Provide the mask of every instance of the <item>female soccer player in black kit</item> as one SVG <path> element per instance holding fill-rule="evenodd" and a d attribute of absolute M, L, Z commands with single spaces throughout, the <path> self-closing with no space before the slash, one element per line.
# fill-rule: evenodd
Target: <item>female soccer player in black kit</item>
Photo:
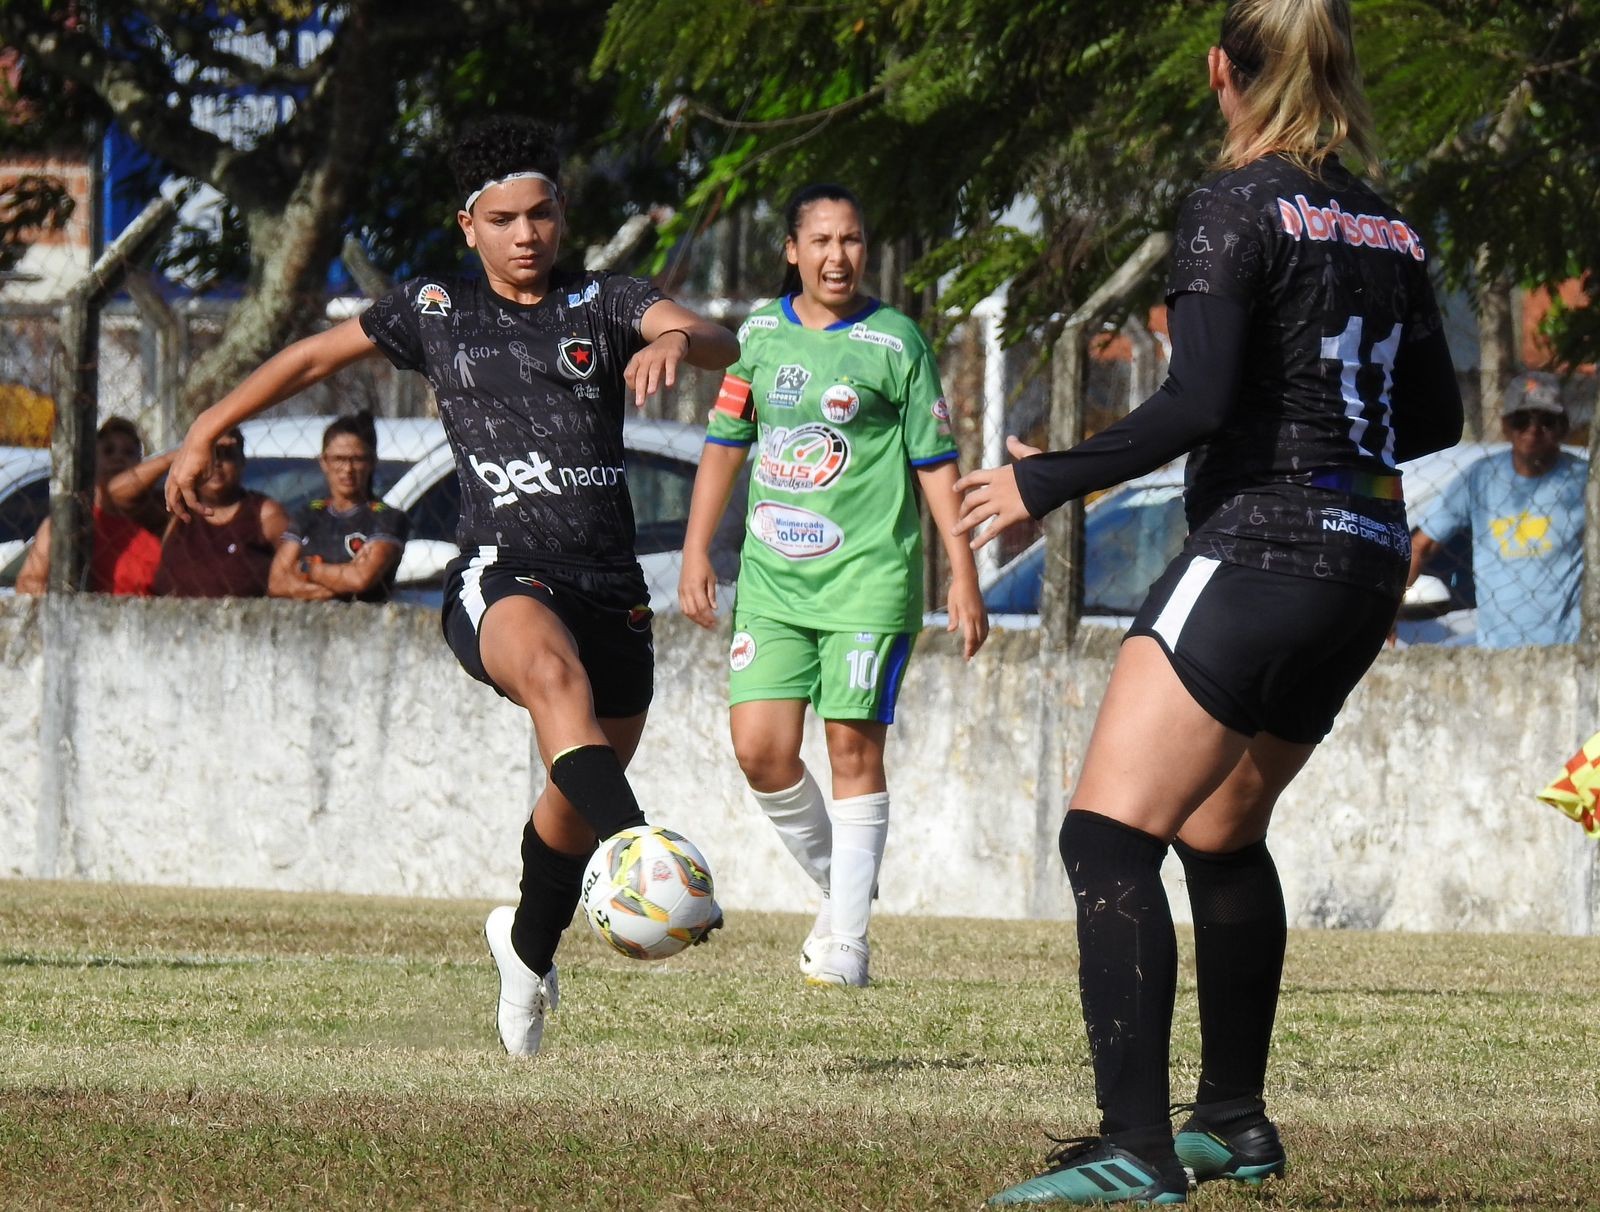
<path fill-rule="evenodd" d="M 648 592 L 634 553 L 634 520 L 624 472 L 623 418 L 630 393 L 639 402 L 674 382 L 680 361 L 715 371 L 733 363 L 740 351 L 734 333 L 665 299 L 646 281 L 620 275 L 564 271 L 555 266 L 565 219 L 558 158 L 547 130 L 528 120 L 497 117 L 466 130 L 453 151 L 452 167 L 463 202 L 457 222 L 482 263 L 483 278 L 425 277 L 406 282 L 356 318 L 285 348 L 194 421 L 167 480 L 167 504 L 180 518 L 200 509 L 194 486 L 218 433 L 360 359 L 381 355 L 430 379 L 456 462 L 463 501 L 456 539 L 463 552 L 448 570 L 442 623 L 447 641 L 466 670 L 530 712 L 549 778 L 523 834 L 522 900 L 491 912 L 485 931 L 502 979 L 497 1028 L 508 1053 L 537 1053 L 547 1015 L 559 998 L 553 955 L 578 903 L 581 872 L 598 839 L 645 821 L 623 772 L 641 736 L 654 684 Z"/>
<path fill-rule="evenodd" d="M 1191 452 L 1186 504 L 1190 533 L 1182 553 L 1155 583 L 1121 647 L 1059 839 L 1076 906 L 1082 1000 L 1102 1117 L 1100 1135 L 1064 1143 L 1044 1173 L 997 1194 L 991 1204 L 1185 1201 L 1186 1175 L 1259 1181 L 1284 1169 L 1284 1153 L 1262 1098 L 1287 930 L 1283 895 L 1264 838 L 1275 801 L 1330 729 L 1343 702 L 1384 643 L 1404 587 L 1410 543 L 1396 462 L 1452 445 L 1461 434 L 1461 402 L 1418 235 L 1333 153 L 1345 147 L 1371 166 L 1371 128 L 1353 50 L 1347 0 L 1231 0 L 1208 71 L 1228 126 L 1219 176 L 1183 205 L 1168 296 L 1172 352 L 1168 381 L 1128 417 L 1067 452 L 1040 453 L 1011 439 L 1014 464 L 965 476 L 962 533 L 988 523 L 976 546 L 1012 524 Z M 1203 1063 L 1194 1102 L 1175 1139 L 1169 1119 L 1168 1057 L 1176 978 L 1175 930 L 1158 872 L 1170 844 L 1184 864 L 1194 923 Z"/>

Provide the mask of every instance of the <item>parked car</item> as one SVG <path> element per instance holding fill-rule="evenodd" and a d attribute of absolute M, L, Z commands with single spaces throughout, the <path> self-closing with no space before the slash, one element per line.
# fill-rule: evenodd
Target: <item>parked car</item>
<path fill-rule="evenodd" d="M 1097 626 L 1126 627 L 1141 604 L 1149 586 L 1181 548 L 1187 532 L 1182 503 L 1185 458 L 1110 490 L 1086 507 L 1083 622 Z M 1404 597 L 1396 629 L 1397 643 L 1472 644 L 1476 629 L 1470 536 L 1461 535 L 1438 548 Z M 985 579 L 979 585 L 994 627 L 1009 629 L 1038 627 L 1045 540 L 1039 539 Z M 1466 468 L 1481 457 L 1508 449 L 1503 443 L 1466 443 L 1402 464 L 1408 512 L 1413 519 Z M 949 618 L 942 611 L 928 615 L 927 624 L 943 626 Z"/>
<path fill-rule="evenodd" d="M 43 448 L 17 447 L 0 447 L 0 584 L 14 585 L 21 558 L 38 527 L 49 514 L 50 450 Z"/>
<path fill-rule="evenodd" d="M 677 583 L 694 479 L 706 432 L 701 426 L 642 418 L 630 420 L 624 427 L 625 467 L 636 520 L 636 550 L 650 590 L 650 606 L 658 612 L 677 609 Z M 452 453 L 437 422 L 435 442 L 384 495 L 385 502 L 408 513 L 412 529 L 396 577 L 396 599 L 437 606 L 441 600 L 444 567 L 459 553 L 454 538 L 460 507 L 460 489 Z M 748 480 L 742 476 L 712 544 L 712 561 L 720 580 L 731 583 L 737 576 Z"/>

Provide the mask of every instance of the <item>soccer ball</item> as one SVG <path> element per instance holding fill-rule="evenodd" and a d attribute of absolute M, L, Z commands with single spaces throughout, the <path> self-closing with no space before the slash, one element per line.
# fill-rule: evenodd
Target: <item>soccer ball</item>
<path fill-rule="evenodd" d="M 592 928 L 613 949 L 632 958 L 649 960 L 669 957 L 702 938 L 717 918 L 712 877 L 705 858 L 695 846 L 680 834 L 664 828 L 644 826 L 626 829 L 601 842 L 586 867 L 582 881 L 581 906 Z"/>

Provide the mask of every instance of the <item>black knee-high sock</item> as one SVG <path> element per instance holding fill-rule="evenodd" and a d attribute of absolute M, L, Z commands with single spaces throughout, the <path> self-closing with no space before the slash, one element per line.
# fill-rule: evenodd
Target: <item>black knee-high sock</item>
<path fill-rule="evenodd" d="M 587 863 L 587 856 L 571 856 L 555 851 L 540 838 L 531 819 L 525 827 L 521 849 L 523 864 L 521 895 L 511 929 L 512 946 L 525 965 L 541 976 L 549 972 L 561 935 L 570 924 L 579 901 L 581 878 Z"/>
<path fill-rule="evenodd" d="M 1154 1127 L 1170 1141 L 1166 1126 L 1170 1096 L 1168 1068 L 1177 965 L 1175 930 L 1159 871 L 1167 846 L 1158 838 L 1089 811 L 1068 812 L 1060 833 L 1060 848 L 1075 898 L 1080 959 L 1080 990 L 1095 1074 L 1097 1101 L 1102 1111 L 1101 1132 L 1107 1134 Z"/>
<path fill-rule="evenodd" d="M 1195 1100 L 1206 1103 L 1246 1097 L 1259 1098 L 1262 1094 L 1286 946 L 1286 912 L 1279 877 L 1264 840 L 1228 854 L 1198 852 L 1180 842 L 1174 843 L 1185 870 L 1194 924 L 1202 1063 Z"/>
<path fill-rule="evenodd" d="M 557 788 L 574 806 L 599 839 L 605 839 L 626 828 L 646 824 L 646 819 L 639 807 L 614 749 L 604 745 L 587 745 L 565 750 L 551 764 L 550 778 Z"/>

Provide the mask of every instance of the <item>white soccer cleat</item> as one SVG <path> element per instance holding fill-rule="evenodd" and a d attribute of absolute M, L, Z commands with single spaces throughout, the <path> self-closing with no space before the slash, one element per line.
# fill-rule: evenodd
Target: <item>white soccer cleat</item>
<path fill-rule="evenodd" d="M 869 950 L 866 940 L 832 936 L 819 949 L 813 968 L 806 976 L 806 984 L 821 986 L 866 987 L 869 983 L 868 972 Z"/>
<path fill-rule="evenodd" d="M 497 1014 L 497 1025 L 501 1041 L 508 1054 L 530 1056 L 539 1052 L 547 1015 L 558 1007 L 559 999 L 558 977 L 554 965 L 543 979 L 527 967 L 516 953 L 511 941 L 511 929 L 516 910 L 509 906 L 500 906 L 491 911 L 485 923 L 485 937 L 500 974 L 500 992 Z"/>
<path fill-rule="evenodd" d="M 817 916 L 800 950 L 799 968 L 804 975 L 808 977 L 814 974 L 831 935 L 831 902 L 828 896 L 824 894 Z"/>

